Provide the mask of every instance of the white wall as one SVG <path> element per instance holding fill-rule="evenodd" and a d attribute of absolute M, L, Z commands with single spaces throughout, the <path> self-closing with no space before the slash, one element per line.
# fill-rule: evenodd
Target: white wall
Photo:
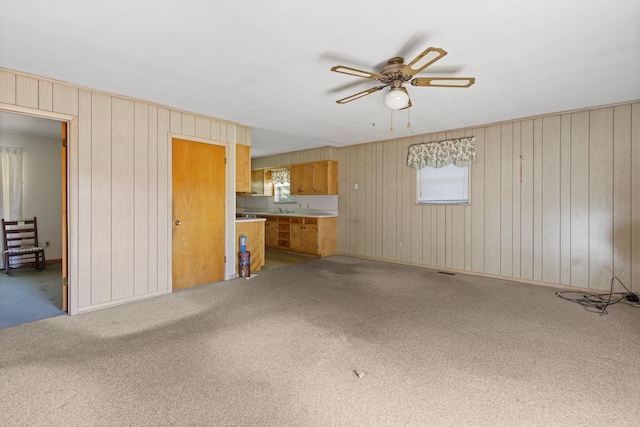
<path fill-rule="evenodd" d="M 279 212 L 279 208 L 293 213 L 320 214 L 338 214 L 338 195 L 312 195 L 310 196 L 297 196 L 297 203 L 278 204 L 274 203 L 274 198 L 269 196 L 237 196 L 236 207 L 238 212 Z"/>
<path fill-rule="evenodd" d="M 23 189 L 22 218 L 28 218 L 37 217 L 38 225 L 39 243 L 43 247 L 48 240 L 51 246 L 45 249 L 46 260 L 62 259 L 62 245 L 61 162 L 61 140 L 6 132 L 0 132 L 0 147 L 18 147 L 23 148 Z"/>

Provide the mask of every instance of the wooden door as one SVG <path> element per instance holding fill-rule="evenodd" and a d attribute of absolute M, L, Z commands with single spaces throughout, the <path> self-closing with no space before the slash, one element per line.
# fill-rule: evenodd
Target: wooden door
<path fill-rule="evenodd" d="M 297 164 L 290 167 L 290 191 L 291 195 L 295 195 L 302 192 L 303 178 L 303 168 L 301 164 Z"/>
<path fill-rule="evenodd" d="M 305 164 L 302 169 L 302 189 L 301 194 L 314 194 L 315 190 L 314 189 L 314 167 L 313 163 Z"/>
<path fill-rule="evenodd" d="M 172 203 L 173 207 L 172 223 L 173 231 L 172 247 L 173 291 L 194 286 L 223 280 L 225 268 L 225 151 L 224 146 L 189 141 L 174 138 L 172 148 L 173 158 L 172 177 L 173 193 Z"/>
<path fill-rule="evenodd" d="M 316 194 L 329 194 L 329 162 L 325 161 L 321 161 L 319 162 L 315 162 L 313 168 L 313 189 Z"/>
<path fill-rule="evenodd" d="M 302 251 L 307 253 L 316 254 L 318 251 L 318 227 L 314 220 L 307 219 L 304 226 L 303 231 L 303 244 Z"/>
<path fill-rule="evenodd" d="M 277 247 L 278 235 L 278 230 L 277 217 L 267 217 L 265 225 L 265 245 L 268 247 Z"/>
<path fill-rule="evenodd" d="M 236 192 L 248 192 L 252 191 L 251 184 L 252 184 L 251 180 L 252 178 L 250 165 L 251 167 L 250 151 L 251 147 L 243 144 L 236 144 Z"/>
<path fill-rule="evenodd" d="M 251 187 L 250 189 L 252 194 L 260 195 L 264 195 L 264 178 L 265 178 L 263 169 L 257 169 L 251 171 Z"/>
<path fill-rule="evenodd" d="M 303 251 L 304 243 L 303 229 L 304 227 L 302 218 L 297 218 L 295 217 L 291 219 L 290 234 L 290 249 L 294 251 Z"/>

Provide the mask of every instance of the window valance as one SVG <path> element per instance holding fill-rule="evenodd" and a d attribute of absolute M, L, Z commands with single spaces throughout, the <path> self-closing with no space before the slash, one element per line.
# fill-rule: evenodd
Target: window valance
<path fill-rule="evenodd" d="M 271 179 L 274 185 L 275 184 L 285 184 L 290 182 L 290 171 L 287 169 L 273 169 L 275 170 L 271 170 Z"/>
<path fill-rule="evenodd" d="M 407 165 L 419 170 L 427 166 L 438 168 L 445 166 L 452 163 L 459 167 L 469 166 L 471 162 L 475 160 L 476 151 L 475 147 L 476 137 L 466 137 L 464 138 L 432 142 L 413 144 L 408 147 L 408 152 Z"/>

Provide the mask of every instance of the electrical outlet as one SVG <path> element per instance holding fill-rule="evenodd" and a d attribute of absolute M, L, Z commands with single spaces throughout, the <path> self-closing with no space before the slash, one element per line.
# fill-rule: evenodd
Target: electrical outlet
<path fill-rule="evenodd" d="M 50 247 L 50 243 L 51 242 L 47 241 L 46 240 L 45 247 Z"/>
<path fill-rule="evenodd" d="M 571 261 L 571 266 L 574 267 L 580 267 L 580 259 L 578 258 L 572 258 Z"/>

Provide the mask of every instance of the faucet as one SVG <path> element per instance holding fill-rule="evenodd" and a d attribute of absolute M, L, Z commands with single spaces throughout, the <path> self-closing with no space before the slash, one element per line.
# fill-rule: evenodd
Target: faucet
<path fill-rule="evenodd" d="M 284 213 L 283 212 L 282 208 L 278 207 L 278 208 L 280 212 L 280 213 Z"/>

